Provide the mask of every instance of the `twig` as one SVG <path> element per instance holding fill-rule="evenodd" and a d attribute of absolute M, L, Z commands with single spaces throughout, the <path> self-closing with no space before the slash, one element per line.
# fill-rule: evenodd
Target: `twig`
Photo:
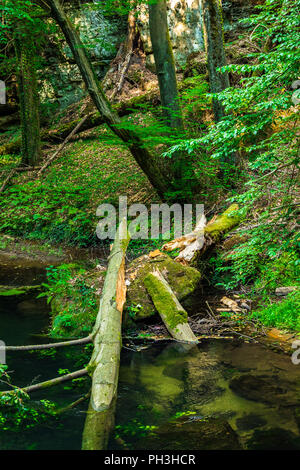
<path fill-rule="evenodd" d="M 56 415 L 59 415 L 69 410 L 74 408 L 86 400 L 90 397 L 91 389 L 88 393 L 81 397 L 77 400 L 73 402 L 69 405 L 56 411 Z"/>

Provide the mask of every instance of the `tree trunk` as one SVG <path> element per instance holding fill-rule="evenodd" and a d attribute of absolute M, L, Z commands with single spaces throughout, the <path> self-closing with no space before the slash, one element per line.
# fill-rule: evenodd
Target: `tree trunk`
<path fill-rule="evenodd" d="M 101 88 L 89 58 L 76 30 L 68 19 L 61 5 L 59 0 L 49 0 L 48 4 L 50 4 L 52 16 L 60 26 L 71 49 L 89 93 L 96 107 L 102 116 L 105 122 L 110 128 L 122 141 L 126 143 L 133 156 L 140 167 L 144 172 L 161 197 L 163 197 L 168 188 L 168 181 L 161 171 L 154 156 L 147 150 L 137 134 L 133 130 L 122 129 L 120 119 L 118 115 L 114 113 L 110 104 Z"/>
<path fill-rule="evenodd" d="M 37 88 L 37 84 L 34 54 L 34 42 L 29 32 L 20 30 L 18 24 L 18 29 L 15 35 L 15 46 L 18 63 L 18 77 L 19 91 L 22 143 L 21 149 L 22 163 L 28 165 L 35 166 L 41 159 L 40 121 L 39 114 L 39 98 Z"/>
<path fill-rule="evenodd" d="M 170 40 L 167 18 L 166 0 L 157 0 L 156 3 L 149 3 L 149 19 L 150 33 L 156 68 L 156 72 L 158 77 L 160 91 L 161 101 L 167 125 L 174 129 L 181 131 L 183 130 L 183 120 L 178 95 L 176 74 L 172 46 Z"/>
<path fill-rule="evenodd" d="M 226 59 L 224 41 L 224 36 L 222 10 L 221 0 L 202 0 L 203 23 L 205 44 L 206 48 L 210 86 L 211 92 L 216 93 L 220 92 L 230 86 L 229 77 L 227 72 L 222 73 L 217 71 L 217 67 L 222 67 L 226 65 Z M 224 108 L 218 100 L 213 100 L 213 109 L 216 122 L 220 121 L 224 115 Z"/>
<path fill-rule="evenodd" d="M 159 0 L 149 4 L 149 19 L 150 33 L 160 91 L 161 102 L 163 109 L 164 120 L 167 126 L 176 131 L 180 134 L 184 131 L 184 127 L 178 92 L 175 65 L 168 27 L 166 1 L 164 0 Z M 185 154 L 184 152 L 177 152 L 173 154 L 169 167 L 169 172 L 170 176 L 173 180 L 174 189 L 185 192 L 191 175 L 186 173 L 187 168 Z"/>
<path fill-rule="evenodd" d="M 94 350 L 88 368 L 92 374 L 92 389 L 89 409 L 86 420 L 83 436 L 83 450 L 98 450 L 105 449 L 113 421 L 114 409 L 114 404 L 117 392 L 120 356 L 122 339 L 121 334 L 122 312 L 126 297 L 125 270 L 125 255 L 129 240 L 126 221 L 124 218 L 119 227 L 110 256 L 98 314 L 92 334 L 94 338 Z"/>

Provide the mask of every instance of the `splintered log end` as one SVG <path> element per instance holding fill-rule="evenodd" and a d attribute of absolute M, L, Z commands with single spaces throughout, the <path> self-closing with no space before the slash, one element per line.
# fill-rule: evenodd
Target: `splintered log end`
<path fill-rule="evenodd" d="M 123 312 L 123 308 L 126 300 L 126 294 L 125 273 L 125 259 L 123 259 L 120 267 L 118 273 L 117 285 L 116 294 L 116 302 L 117 310 L 121 313 Z"/>

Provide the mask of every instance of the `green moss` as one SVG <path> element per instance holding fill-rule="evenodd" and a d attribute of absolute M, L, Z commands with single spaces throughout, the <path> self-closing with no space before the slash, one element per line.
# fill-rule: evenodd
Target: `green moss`
<path fill-rule="evenodd" d="M 223 235 L 237 225 L 240 221 L 240 217 L 233 213 L 238 210 L 238 204 L 232 204 L 224 213 L 217 217 L 217 218 L 213 223 L 208 225 L 205 229 L 205 233 L 215 240 L 219 239 Z"/>
<path fill-rule="evenodd" d="M 144 278 L 144 283 L 147 289 L 150 294 L 154 304 L 156 308 L 160 313 L 164 315 L 167 323 L 172 329 L 176 329 L 177 325 L 187 323 L 187 314 L 183 308 L 180 310 L 169 291 L 165 288 L 156 276 L 150 273 Z"/>
<path fill-rule="evenodd" d="M 39 285 L 35 286 L 23 286 L 19 288 L 14 288 L 8 289 L 4 287 L 6 286 L 0 286 L 0 296 L 17 296 L 25 294 L 30 291 L 37 290 L 39 290 L 41 286 Z"/>
<path fill-rule="evenodd" d="M 92 363 L 88 364 L 86 368 L 88 372 L 88 374 L 91 378 L 92 377 L 96 368 L 97 367 L 95 363 Z"/>
<path fill-rule="evenodd" d="M 144 282 L 145 277 L 156 269 L 166 273 L 166 278 L 179 301 L 188 301 L 188 299 L 196 290 L 199 284 L 201 278 L 201 274 L 197 269 L 186 266 L 183 266 L 179 263 L 173 260 L 167 255 L 162 253 L 160 256 L 152 259 L 147 256 L 143 256 L 134 260 L 130 265 L 128 269 L 128 274 L 132 273 L 136 273 L 136 278 L 131 283 L 128 288 L 127 295 L 128 305 L 140 306 L 134 318 L 136 320 L 142 320 L 145 318 L 153 316 L 155 312 L 153 308 L 153 304 L 147 292 Z"/>

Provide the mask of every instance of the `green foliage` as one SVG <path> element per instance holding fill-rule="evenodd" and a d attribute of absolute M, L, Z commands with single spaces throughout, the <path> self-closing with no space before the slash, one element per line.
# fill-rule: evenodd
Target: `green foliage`
<path fill-rule="evenodd" d="M 136 439 L 152 435 L 154 430 L 157 429 L 157 426 L 143 424 L 139 418 L 133 418 L 129 421 L 127 423 L 115 426 L 115 439 L 120 439 L 124 440 L 128 448 L 133 448 L 133 443 L 129 442 L 126 442 L 128 440 Z"/>
<path fill-rule="evenodd" d="M 280 328 L 284 329 L 287 328 L 295 331 L 300 333 L 300 318 L 299 314 L 300 308 L 300 291 L 299 289 L 296 291 L 291 293 L 285 298 L 281 301 L 276 303 L 268 302 L 268 305 L 266 305 L 260 309 L 256 310 L 252 313 L 251 318 L 258 320 L 267 326 Z"/>
<path fill-rule="evenodd" d="M 270 289 L 278 282 L 282 282 L 282 276 L 277 268 L 284 260 L 286 272 L 292 272 L 294 276 L 300 239 L 295 231 L 295 223 L 297 215 L 296 193 L 297 187 L 297 165 L 299 161 L 299 141 L 297 137 L 299 118 L 299 106 L 294 105 L 292 84 L 299 77 L 300 49 L 300 1 L 268 0 L 263 5 L 258 5 L 259 12 L 250 18 L 244 20 L 252 30 L 251 38 L 260 51 L 250 56 L 251 64 L 229 65 L 223 68 L 230 72 L 238 73 L 241 77 L 239 86 L 231 87 L 213 97 L 223 101 L 227 114 L 220 122 L 209 127 L 209 131 L 199 138 L 186 141 L 170 151 L 175 151 L 182 147 L 191 154 L 201 147 L 205 147 L 210 158 L 218 162 L 224 174 L 225 184 L 233 184 L 237 187 L 231 200 L 238 203 L 240 207 L 240 215 L 247 217 L 245 230 L 240 235 L 246 235 L 247 241 L 237 246 L 228 255 L 214 259 L 218 274 L 216 282 L 228 288 L 254 281 L 258 276 L 263 280 L 256 282 L 256 289 L 261 288 L 265 282 Z M 238 158 L 237 164 L 241 167 L 239 181 L 228 160 Z M 241 185 L 247 178 L 246 187 Z"/>
<path fill-rule="evenodd" d="M 80 336 L 84 336 L 91 332 L 97 313 L 98 297 L 96 293 L 95 285 L 97 281 L 98 273 L 94 273 L 95 280 L 85 268 L 75 264 L 65 264 L 58 267 L 51 267 L 47 268 L 47 273 L 48 283 L 44 285 L 46 291 L 39 296 L 46 296 L 48 302 L 52 302 L 52 310 L 53 318 L 51 330 L 52 335 L 61 337 Z"/>
<path fill-rule="evenodd" d="M 9 393 L 0 395 L 0 428 L 4 431 L 17 431 L 21 429 L 28 429 L 48 420 L 55 415 L 55 404 L 48 400 L 41 400 L 33 406 L 29 402 L 30 398 L 28 394 L 21 389 L 11 386 L 11 379 L 7 372 L 7 366 L 0 364 L 0 379 L 14 389 Z"/>

